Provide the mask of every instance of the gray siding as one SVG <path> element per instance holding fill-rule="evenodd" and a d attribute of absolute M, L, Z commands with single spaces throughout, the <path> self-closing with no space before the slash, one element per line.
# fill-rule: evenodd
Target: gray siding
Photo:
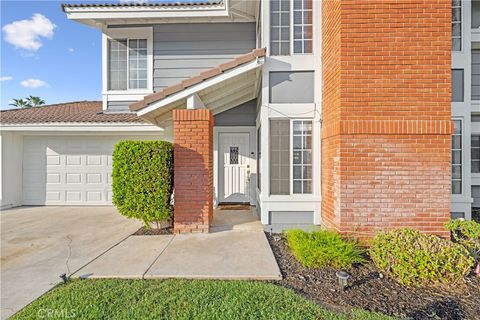
<path fill-rule="evenodd" d="M 212 23 L 210 24 L 168 24 L 154 25 L 154 90 L 158 91 L 165 87 L 175 84 L 185 79 L 196 75 L 205 70 L 212 68 L 241 54 L 246 53 L 255 48 L 255 23 Z"/>
<path fill-rule="evenodd" d="M 250 101 L 226 111 L 218 114 L 214 116 L 214 120 L 215 126 L 256 126 L 256 110 L 257 100 L 255 99 Z"/>
<path fill-rule="evenodd" d="M 129 105 L 136 101 L 108 101 L 107 103 L 107 107 L 108 111 L 114 112 L 125 111 L 129 111 Z"/>
<path fill-rule="evenodd" d="M 270 86 L 270 103 L 310 103 L 314 101 L 314 71 L 302 71 L 300 72 L 270 72 L 269 76 Z"/>
<path fill-rule="evenodd" d="M 289 229 L 297 228 L 307 230 L 311 230 L 319 227 L 313 225 L 313 219 L 314 211 L 269 211 L 269 224 L 264 226 L 264 231 L 270 232 L 279 233 Z"/>
<path fill-rule="evenodd" d="M 472 51 L 472 78 L 471 99 L 474 100 L 480 100 L 480 49 L 475 49 L 473 50 Z"/>
<path fill-rule="evenodd" d="M 451 79 L 452 83 L 452 93 L 451 97 L 453 102 L 463 102 L 464 100 L 464 70 L 462 69 L 452 69 L 452 75 Z"/>

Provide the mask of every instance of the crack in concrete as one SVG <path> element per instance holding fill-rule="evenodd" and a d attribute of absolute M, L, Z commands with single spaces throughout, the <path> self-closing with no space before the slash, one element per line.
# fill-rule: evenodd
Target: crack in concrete
<path fill-rule="evenodd" d="M 142 279 L 145 279 L 145 276 L 154 264 L 165 251 L 169 246 L 175 237 L 177 235 L 173 235 L 172 237 L 167 244 L 163 249 L 153 261 L 142 275 Z"/>

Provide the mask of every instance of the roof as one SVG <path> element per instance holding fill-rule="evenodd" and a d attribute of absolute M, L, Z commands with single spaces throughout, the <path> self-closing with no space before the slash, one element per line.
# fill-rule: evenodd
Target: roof
<path fill-rule="evenodd" d="M 168 1 L 156 2 L 141 2 L 109 3 L 90 3 L 66 4 L 62 4 L 62 9 L 69 8 L 78 8 L 101 7 L 105 7 L 103 8 L 112 7 L 178 7 L 201 6 L 209 6 L 222 4 L 223 2 L 222 0 L 212 1 L 205 0 L 205 1 L 179 2 Z"/>
<path fill-rule="evenodd" d="M 18 109 L 2 110 L 0 113 L 0 124 L 30 124 L 53 123 L 146 123 L 134 113 L 104 113 L 102 109 L 102 101 L 79 101 L 77 102 L 72 102 L 48 105 L 37 107 Z"/>
<path fill-rule="evenodd" d="M 266 55 L 266 48 L 258 48 L 260 49 L 255 49 L 249 53 L 239 56 L 216 67 L 202 72 L 198 75 L 182 81 L 174 85 L 165 88 L 158 92 L 145 96 L 143 100 L 133 103 L 128 107 L 133 111 L 138 111 L 153 103 L 163 99 L 168 96 L 200 83 L 246 63 L 253 61 L 258 58 Z"/>

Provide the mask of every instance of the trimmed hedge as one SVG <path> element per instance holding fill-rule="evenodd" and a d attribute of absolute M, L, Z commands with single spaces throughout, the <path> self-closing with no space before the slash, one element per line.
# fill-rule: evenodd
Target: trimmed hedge
<path fill-rule="evenodd" d="M 416 230 L 408 229 L 400 229 L 376 235 L 372 242 L 370 249 L 370 257 L 378 267 L 404 285 L 417 286 L 442 285 L 454 285 L 464 281 L 464 276 L 469 273 L 474 263 L 474 260 L 463 246 L 433 235 L 423 234 Z"/>
<path fill-rule="evenodd" d="M 343 239 L 336 231 L 324 230 L 307 232 L 299 229 L 294 229 L 286 232 L 286 236 L 288 241 L 289 246 L 293 254 L 304 267 L 311 268 L 331 267 L 339 269 L 342 268 L 348 268 L 355 264 L 365 263 L 364 252 L 356 242 Z"/>
<path fill-rule="evenodd" d="M 115 144 L 113 155 L 113 170 L 112 174 L 113 202 L 121 214 L 127 217 L 143 220 L 145 227 L 149 228 L 152 223 L 160 223 L 172 220 L 173 210 L 170 201 L 173 190 L 173 144 L 163 141 L 122 141 Z"/>

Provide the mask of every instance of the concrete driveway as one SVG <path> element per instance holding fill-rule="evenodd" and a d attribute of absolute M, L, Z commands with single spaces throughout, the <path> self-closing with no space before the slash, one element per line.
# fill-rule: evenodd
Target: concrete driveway
<path fill-rule="evenodd" d="M 114 207 L 89 207 L 85 206 L 69 207 L 47 207 L 22 207 L 2 211 L 0 215 L 1 237 L 1 318 L 5 319 L 25 306 L 50 289 L 60 281 L 59 275 L 63 273 L 71 274 L 78 270 L 112 247 L 119 243 L 134 232 L 141 226 L 139 222 L 122 217 Z"/>

